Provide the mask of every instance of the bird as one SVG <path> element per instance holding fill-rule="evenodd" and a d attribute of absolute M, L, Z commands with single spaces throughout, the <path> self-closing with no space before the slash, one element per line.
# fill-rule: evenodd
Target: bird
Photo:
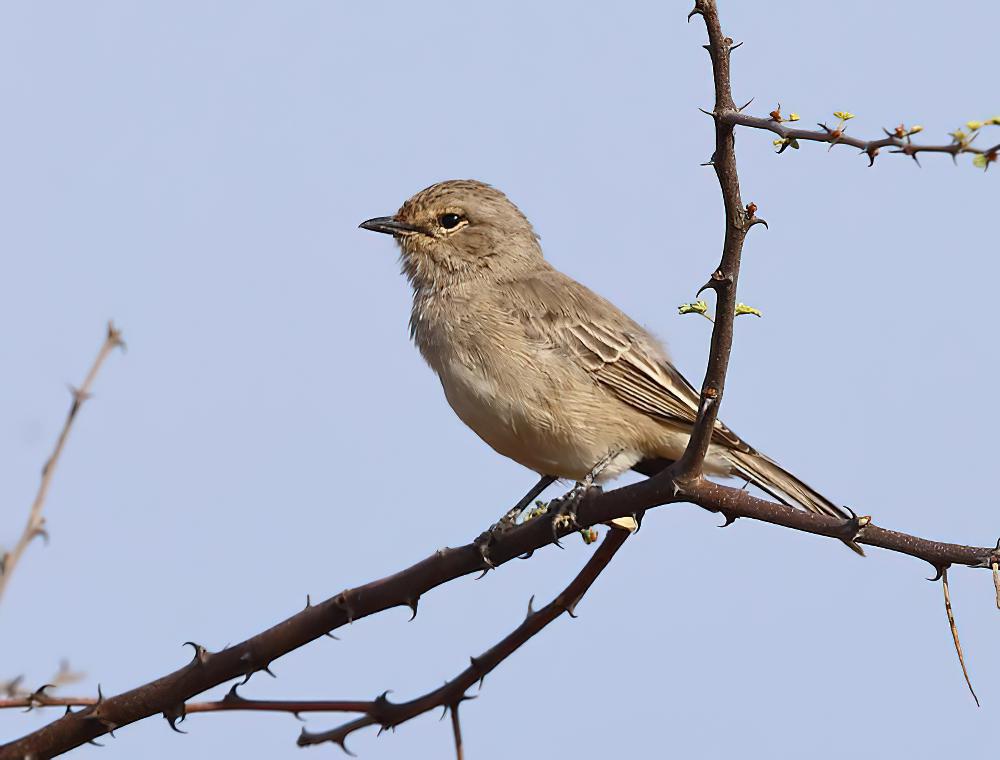
<path fill-rule="evenodd" d="M 358 225 L 363 229 L 391 235 L 399 246 L 402 271 L 412 287 L 413 300 L 409 324 L 411 339 L 440 380 L 447 401 L 457 416 L 491 448 L 541 476 L 536 486 L 501 519 L 509 522 L 555 479 L 575 481 L 585 488 L 612 480 L 631 468 L 650 476 L 682 456 L 698 413 L 700 395 L 675 367 L 661 342 L 612 303 L 551 265 L 543 256 L 539 238 L 526 216 L 499 190 L 479 180 L 449 180 L 431 185 L 406 200 L 394 215 L 371 218 Z M 706 475 L 737 477 L 788 505 L 848 521 L 845 511 L 745 441 L 722 422 L 716 422 L 703 468 Z"/>

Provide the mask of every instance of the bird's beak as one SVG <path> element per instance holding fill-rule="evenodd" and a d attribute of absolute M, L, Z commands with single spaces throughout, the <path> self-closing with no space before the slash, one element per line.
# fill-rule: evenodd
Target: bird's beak
<path fill-rule="evenodd" d="M 393 217 L 376 217 L 365 221 L 360 224 L 359 228 L 377 232 L 399 236 L 411 234 L 422 231 L 418 227 L 402 222 Z"/>

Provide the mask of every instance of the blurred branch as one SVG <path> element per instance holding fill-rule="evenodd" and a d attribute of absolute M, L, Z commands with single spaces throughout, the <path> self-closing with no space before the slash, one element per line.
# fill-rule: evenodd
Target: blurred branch
<path fill-rule="evenodd" d="M 39 537 L 47 538 L 42 513 L 55 470 L 73 424 L 81 407 L 90 398 L 92 386 L 103 363 L 114 349 L 124 346 L 121 332 L 109 321 L 106 336 L 90 369 L 81 385 L 77 388 L 71 387 L 72 402 L 62 429 L 58 437 L 53 451 L 43 467 L 40 485 L 30 510 L 27 522 L 21 536 L 13 548 L 0 558 L 0 600 L 3 595 L 12 574 L 23 553 L 34 538 Z"/>

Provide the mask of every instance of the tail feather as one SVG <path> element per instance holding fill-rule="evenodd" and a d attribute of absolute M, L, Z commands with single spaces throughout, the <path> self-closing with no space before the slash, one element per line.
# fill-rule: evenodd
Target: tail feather
<path fill-rule="evenodd" d="M 814 513 L 848 520 L 852 517 L 844 510 L 833 503 L 808 485 L 785 470 L 775 462 L 759 452 L 745 452 L 729 449 L 721 454 L 733 466 L 733 474 L 744 478 L 782 503 L 791 506 L 795 505 Z M 863 549 L 854 541 L 844 540 L 845 545 L 864 557 Z"/>

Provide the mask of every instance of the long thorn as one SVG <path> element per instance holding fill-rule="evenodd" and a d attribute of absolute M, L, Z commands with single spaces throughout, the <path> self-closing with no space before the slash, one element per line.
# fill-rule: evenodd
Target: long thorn
<path fill-rule="evenodd" d="M 948 620 L 955 647 L 966 683 L 978 707 L 980 703 L 971 683 L 959 638 L 950 598 L 947 569 L 942 570 L 941 576 L 945 607 Z"/>

